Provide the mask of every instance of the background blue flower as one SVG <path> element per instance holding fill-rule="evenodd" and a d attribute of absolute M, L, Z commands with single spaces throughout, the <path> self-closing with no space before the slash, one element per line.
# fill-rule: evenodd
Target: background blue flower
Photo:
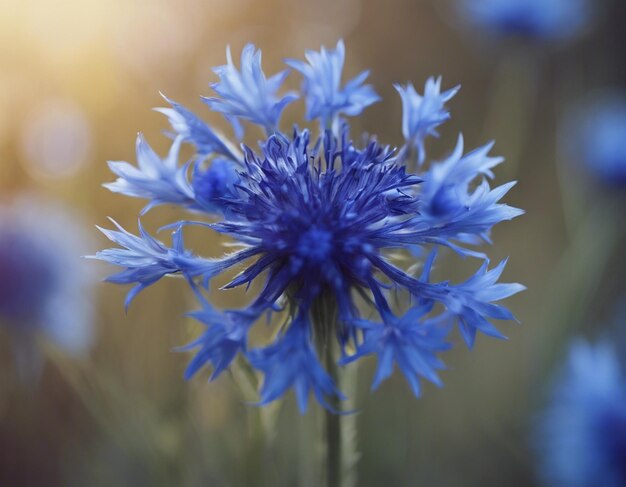
<path fill-rule="evenodd" d="M 461 13 L 478 29 L 483 29 L 494 34 L 502 36 L 518 36 L 543 40 L 567 39 L 577 34 L 590 22 L 591 4 L 588 0 L 459 0 Z"/>
<path fill-rule="evenodd" d="M 41 366 L 42 356 L 36 345 L 37 336 L 42 336 L 70 355 L 84 355 L 92 345 L 94 337 L 93 308 L 93 289 L 96 279 L 92 270 L 84 265 L 80 255 L 87 250 L 88 238 L 83 229 L 78 216 L 73 212 L 53 202 L 30 195 L 23 195 L 10 204 L 0 207 L 0 322 L 11 334 L 20 374 L 27 378 L 36 377 Z"/>
<path fill-rule="evenodd" d="M 606 187 L 623 188 L 626 184 L 626 148 L 624 142 L 626 135 L 626 97 L 622 94 L 610 94 L 598 95 L 570 112 L 568 117 L 563 124 L 561 139 L 564 155 L 572 162 L 581 164 L 584 170 L 595 178 L 598 182 Z"/>
<path fill-rule="evenodd" d="M 572 344 L 562 370 L 554 387 L 549 404 L 544 413 L 537 420 L 535 439 L 541 475 L 547 486 L 557 485 L 565 487 L 585 487 L 590 486 L 617 487 L 626 484 L 626 382 L 621 364 L 613 346 L 608 341 L 593 345 L 579 339 Z"/>

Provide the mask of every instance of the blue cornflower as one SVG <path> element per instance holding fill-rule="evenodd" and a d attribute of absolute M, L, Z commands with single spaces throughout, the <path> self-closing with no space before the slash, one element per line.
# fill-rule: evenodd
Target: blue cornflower
<path fill-rule="evenodd" d="M 329 128 L 340 114 L 351 116 L 359 115 L 366 107 L 381 99 L 370 85 L 362 85 L 369 74 L 369 71 L 364 71 L 341 87 L 341 81 L 345 55 L 345 47 L 343 41 L 339 40 L 334 50 L 328 50 L 322 46 L 320 52 L 307 50 L 305 54 L 308 63 L 293 59 L 286 60 L 287 64 L 301 73 L 304 77 L 303 88 L 306 98 L 306 115 L 308 120 L 319 119 L 324 127 Z"/>
<path fill-rule="evenodd" d="M 427 136 L 438 137 L 437 127 L 449 119 L 451 114 L 445 109 L 445 104 L 459 91 L 460 85 L 441 93 L 441 77 L 437 78 L 430 77 L 426 82 L 423 96 L 419 95 L 411 82 L 405 87 L 398 84 L 394 85 L 402 100 L 403 110 L 402 131 L 407 144 L 415 147 L 418 151 L 418 161 L 421 165 L 426 157 L 424 141 Z"/>
<path fill-rule="evenodd" d="M 20 373 L 28 377 L 37 374 L 42 356 L 35 345 L 36 335 L 42 335 L 68 353 L 78 355 L 85 353 L 93 342 L 93 309 L 92 294 L 94 281 L 92 272 L 84 266 L 79 256 L 86 250 L 87 238 L 76 221 L 76 216 L 61 206 L 26 195 L 11 205 L 0 208 L 0 324 L 4 325 L 14 340 L 18 369 Z"/>
<path fill-rule="evenodd" d="M 620 487 L 626 484 L 626 380 L 616 352 L 610 343 L 602 342 L 594 345 L 578 340 L 572 344 L 567 360 L 555 385 L 549 405 L 536 422 L 534 442 L 537 448 L 540 475 L 547 486 L 578 487 L 600 486 L 605 487 Z"/>
<path fill-rule="evenodd" d="M 261 51 L 256 49 L 254 45 L 248 43 L 244 48 L 241 55 L 241 68 L 239 72 L 233 63 L 230 48 L 227 49 L 227 64 L 214 68 L 214 72 L 219 76 L 220 81 L 211 85 L 212 89 L 217 93 L 218 97 L 203 98 L 211 109 L 225 115 L 232 124 L 239 139 L 243 132 L 238 119 L 247 120 L 264 128 L 270 134 L 277 129 L 283 109 L 298 97 L 293 93 L 287 93 L 281 97 L 277 97 L 277 93 L 288 74 L 288 70 L 284 70 L 267 79 L 261 68 Z"/>
<path fill-rule="evenodd" d="M 187 378 L 209 363 L 216 378 L 240 354 L 264 376 L 259 404 L 266 404 L 294 388 L 301 411 L 306 409 L 311 392 L 324 407 L 343 397 L 330 373 L 323 368 L 318 352 L 338 349 L 338 356 L 323 362 L 346 364 L 373 353 L 380 359 L 374 387 L 392 372 L 394 362 L 406 377 L 417 396 L 420 376 L 440 385 L 436 371 L 444 367 L 437 355 L 449 348 L 445 336 L 457 322 L 468 345 L 472 345 L 477 332 L 502 338 L 490 320 L 511 320 L 514 316 L 497 302 L 523 289 L 521 285 L 497 283 L 506 263 L 490 269 L 484 255 L 467 246 L 488 241 L 490 228 L 522 212 L 499 202 L 512 183 L 491 189 L 486 179 L 493 177 L 490 169 L 502 160 L 488 155 L 491 144 L 464 155 L 462 139 L 451 157 L 418 174 L 409 170 L 418 166 L 407 151 L 397 152 L 371 138 L 360 147 L 352 143 L 347 122 L 339 120 L 339 114 L 357 115 L 367 104 L 361 94 L 374 92 L 361 86 L 364 76 L 338 90 L 344 51 L 341 41 L 335 52 L 307 53 L 310 65 L 289 63 L 306 74 L 304 88 L 310 108 L 309 115 L 321 123 L 320 136 L 312 136 L 308 129 L 294 129 L 290 135 L 276 128 L 255 148 L 244 146 L 240 163 L 227 158 L 215 144 L 194 167 L 188 198 L 178 204 L 212 220 L 180 220 L 164 227 L 174 229 L 172 248 L 159 242 L 140 227 L 140 237 L 122 230 L 103 232 L 123 248 L 101 251 L 97 257 L 126 269 L 111 279 L 133 285 L 127 302 L 140 291 L 167 275 L 183 275 L 201 304 L 201 309 L 190 314 L 207 328 L 203 335 L 184 348 L 198 351 L 185 373 Z M 478 271 L 464 283 L 430 282 L 436 251 L 430 254 L 419 277 L 396 262 L 399 249 L 435 248 L 450 247 L 460 254 L 484 259 Z M 234 266 L 241 270 L 224 288 L 263 283 L 251 304 L 241 309 L 216 310 L 202 292 L 214 276 Z M 230 237 L 242 249 L 219 259 L 203 259 L 184 246 L 182 231 L 188 225 L 198 225 Z M 286 317 L 272 342 L 264 346 L 249 346 L 249 332 L 264 315 Z M 362 319 L 357 301 L 357 296 L 371 302 L 379 318 Z M 398 312 L 390 304 L 395 293 L 404 293 L 411 303 L 410 310 Z M 260 57 L 243 54 L 242 72 L 259 69 Z M 264 100 L 256 100 L 258 113 L 247 119 L 264 127 Z M 262 94 L 266 82 L 263 76 L 251 76 L 248 82 L 258 84 L 248 91 Z M 159 198 L 153 193 L 143 197 Z"/>
<path fill-rule="evenodd" d="M 464 17 L 477 28 L 499 36 L 517 36 L 534 39 L 545 40 L 567 39 L 576 35 L 589 23 L 591 6 L 589 0 L 460 0 L 460 9 Z"/>
<path fill-rule="evenodd" d="M 624 97 L 616 96 L 611 96 L 604 99 L 598 99 L 581 108 L 580 113 L 575 116 L 573 122 L 568 122 L 563 135 L 563 145 L 566 149 L 568 157 L 583 164 L 586 170 L 604 185 L 622 188 L 626 186 L 626 147 L 624 143 L 626 139 L 626 102 Z"/>

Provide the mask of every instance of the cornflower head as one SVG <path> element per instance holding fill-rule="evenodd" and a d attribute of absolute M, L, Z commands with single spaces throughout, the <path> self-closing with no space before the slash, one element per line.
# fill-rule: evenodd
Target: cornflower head
<path fill-rule="evenodd" d="M 92 272 L 83 265 L 79 255 L 84 252 L 87 238 L 73 214 L 60 206 L 31 196 L 22 196 L 15 201 L 0 208 L 0 322 L 11 337 L 17 362 L 17 372 L 25 378 L 32 378 L 37 375 L 41 364 L 42 355 L 35 343 L 40 335 L 68 354 L 81 355 L 87 351 L 93 340 L 93 310 L 92 293 L 94 281 Z"/>
<path fill-rule="evenodd" d="M 569 39 L 575 36 L 586 26 L 590 19 L 591 5 L 588 0 L 459 0 L 459 10 L 468 23 L 481 30 L 500 37 L 519 37 L 544 41 Z"/>
<path fill-rule="evenodd" d="M 185 374 L 189 378 L 204 366 L 211 365 L 214 379 L 240 354 L 263 375 L 259 404 L 267 404 L 294 388 L 300 409 L 305 412 L 311 393 L 324 407 L 343 395 L 329 370 L 323 366 L 318 354 L 338 351 L 325 363 L 345 365 L 367 355 L 377 355 L 379 363 L 374 388 L 398 366 L 417 396 L 420 392 L 420 377 L 441 385 L 436 372 L 444 367 L 437 354 L 448 349 L 447 335 L 457 323 L 468 346 L 473 345 L 477 332 L 502 338 L 491 320 L 513 320 L 510 311 L 495 302 L 521 291 L 522 285 L 498 283 L 505 262 L 491 267 L 485 255 L 470 247 L 488 240 L 492 226 L 523 213 L 500 202 L 512 184 L 491 188 L 487 180 L 501 159 L 488 156 L 491 144 L 463 155 L 462 138 L 451 156 L 420 172 L 406 147 L 398 151 L 371 138 L 359 146 L 351 140 L 348 124 L 341 115 L 355 116 L 378 98 L 370 86 L 363 86 L 364 73 L 341 87 L 344 46 L 340 40 L 335 51 L 307 52 L 308 63 L 290 60 L 288 64 L 304 75 L 303 96 L 306 100 L 308 118 L 320 123 L 319 136 L 298 127 L 286 133 L 267 123 L 266 114 L 280 112 L 286 99 L 273 89 L 264 99 L 248 102 L 249 93 L 264 94 L 268 84 L 253 46 L 244 47 L 241 69 L 250 85 L 246 91 L 236 82 L 224 84 L 210 105 L 230 118 L 237 117 L 266 128 L 268 135 L 256 148 L 244 145 L 233 151 L 217 132 L 179 104 L 163 111 L 172 123 L 174 141 L 169 155 L 163 160 L 146 149 L 150 162 L 130 171 L 127 166 L 112 165 L 119 178 L 112 190 L 149 200 L 148 208 L 167 201 L 189 209 L 196 218 L 174 222 L 165 227 L 173 231 L 172 244 L 162 243 L 140 226 L 138 236 L 122 228 L 102 231 L 120 247 L 101 251 L 95 257 L 124 268 L 109 280 L 133 285 L 126 303 L 165 275 L 182 275 L 199 300 L 199 309 L 191 313 L 207 330 L 184 349 L 197 351 Z M 429 80 L 424 98 L 413 103 L 416 92 L 407 90 L 404 120 L 411 120 L 407 144 L 428 134 L 448 117 L 441 107 L 457 89 L 439 93 L 439 81 Z M 248 306 L 238 309 L 218 310 L 207 301 L 204 291 L 214 276 L 235 266 L 241 271 L 225 286 L 226 290 L 260 281 L 260 290 Z M 185 246 L 182 233 L 187 225 L 196 225 L 230 237 L 240 249 L 217 258 L 202 258 Z M 480 260 L 477 272 L 465 282 L 431 281 L 430 274 L 441 246 Z M 249 331 L 264 315 L 281 312 L 282 323 L 270 344 L 249 344 Z M 181 165 L 170 163 L 181 142 L 194 146 L 194 159 Z M 430 257 L 409 267 L 401 264 L 418 247 L 427 251 Z M 228 76 L 239 77 L 229 58 Z M 391 304 L 404 300 L 406 310 Z M 249 110 L 243 118 L 241 106 Z"/>
<path fill-rule="evenodd" d="M 615 349 L 608 341 L 592 345 L 580 339 L 572 344 L 565 362 L 554 386 L 549 403 L 544 412 L 537 418 L 534 436 L 539 463 L 539 473 L 546 486 L 558 485 L 565 487 L 585 487 L 589 486 L 618 487 L 626 484 L 626 379 Z"/>

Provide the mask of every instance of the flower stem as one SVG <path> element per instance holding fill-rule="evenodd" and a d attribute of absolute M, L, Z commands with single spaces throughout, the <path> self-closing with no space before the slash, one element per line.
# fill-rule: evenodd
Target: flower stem
<path fill-rule="evenodd" d="M 334 412 L 327 409 L 324 411 L 324 415 L 326 442 L 326 467 L 327 487 L 341 487 L 342 483 L 341 479 L 342 465 L 341 452 L 342 454 L 341 421 L 342 416 L 336 413 L 340 410 L 341 406 L 337 397 L 333 396 L 330 400 L 330 405 L 334 410 Z M 334 348 L 329 343 L 326 347 L 326 367 L 329 374 L 337 386 L 340 387 L 339 380 L 339 373 L 334 353 Z"/>
<path fill-rule="evenodd" d="M 326 487 L 356 487 L 357 473 L 356 469 L 359 457 L 356 446 L 356 416 L 352 414 L 342 415 L 342 411 L 351 411 L 353 406 L 348 399 L 342 401 L 338 396 L 332 396 L 327 399 L 329 408 L 324 410 L 323 417 L 323 428 L 319 428 L 323 439 L 323 461 L 325 465 Z M 326 370 L 338 389 L 348 393 L 348 397 L 353 397 L 356 392 L 356 367 L 352 367 L 347 370 L 340 369 L 338 362 L 340 351 L 337 336 L 340 325 L 338 317 L 337 304 L 332 293 L 325 293 L 313 304 L 311 317 L 314 324 L 315 341 L 319 356 L 324 364 Z"/>

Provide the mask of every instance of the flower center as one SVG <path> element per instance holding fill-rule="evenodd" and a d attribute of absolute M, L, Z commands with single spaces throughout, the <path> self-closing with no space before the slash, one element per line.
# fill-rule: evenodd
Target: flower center
<path fill-rule="evenodd" d="M 305 232 L 299 237 L 296 250 L 298 255 L 307 261 L 317 263 L 327 260 L 332 251 L 333 235 L 327 230 L 322 228 L 312 227 Z"/>

